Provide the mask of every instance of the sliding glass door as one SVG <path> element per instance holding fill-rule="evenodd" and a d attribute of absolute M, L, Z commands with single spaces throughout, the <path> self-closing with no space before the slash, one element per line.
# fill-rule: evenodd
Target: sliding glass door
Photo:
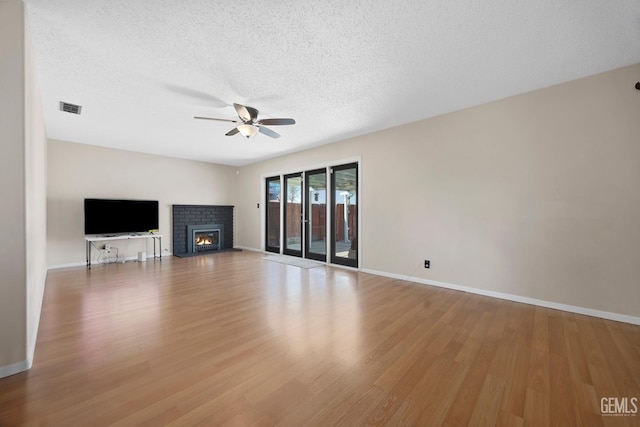
<path fill-rule="evenodd" d="M 358 267 L 359 262 L 358 241 L 358 207 L 359 203 L 358 184 L 358 162 L 272 177 L 266 179 L 266 240 L 265 249 L 268 251 L 353 267 Z"/>
<path fill-rule="evenodd" d="M 331 262 L 338 264 L 354 267 L 358 267 L 358 167 L 357 163 L 332 167 L 331 184 L 333 200 L 331 215 L 332 219 L 331 244 Z"/>
<path fill-rule="evenodd" d="M 326 221 L 327 201 L 327 179 L 326 168 L 305 172 L 305 193 L 306 197 L 305 212 L 305 258 L 314 259 L 320 261 L 326 261 L 327 245 L 327 225 Z"/>

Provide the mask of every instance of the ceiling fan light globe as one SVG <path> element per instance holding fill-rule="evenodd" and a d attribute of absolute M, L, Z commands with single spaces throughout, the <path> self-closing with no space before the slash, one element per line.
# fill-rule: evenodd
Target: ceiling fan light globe
<path fill-rule="evenodd" d="M 248 124 L 244 124 L 237 126 L 238 129 L 241 134 L 247 138 L 249 138 L 253 136 L 257 133 L 258 133 L 258 129 L 256 126 Z"/>

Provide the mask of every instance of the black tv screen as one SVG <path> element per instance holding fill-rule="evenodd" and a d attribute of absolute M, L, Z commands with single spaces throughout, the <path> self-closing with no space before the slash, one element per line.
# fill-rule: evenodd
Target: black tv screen
<path fill-rule="evenodd" d="M 155 230 L 159 228 L 158 213 L 158 201 L 136 200 L 89 199 L 85 199 L 84 204 L 85 226 L 85 234 L 108 234 L 129 233 L 146 232 L 150 230 Z"/>

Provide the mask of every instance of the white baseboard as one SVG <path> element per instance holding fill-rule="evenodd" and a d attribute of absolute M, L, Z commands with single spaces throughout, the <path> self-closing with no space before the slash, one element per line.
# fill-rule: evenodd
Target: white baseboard
<path fill-rule="evenodd" d="M 0 378 L 2 378 L 16 374 L 30 369 L 30 364 L 28 360 L 25 360 L 8 365 L 0 366 Z"/>
<path fill-rule="evenodd" d="M 70 263 L 54 265 L 50 266 L 47 267 L 48 270 L 52 270 L 66 268 L 82 266 L 86 266 L 86 262 L 73 262 L 75 263 Z"/>
<path fill-rule="evenodd" d="M 55 265 L 47 267 L 47 270 L 53 270 L 57 269 L 75 267 L 86 266 L 86 262 L 78 262 L 63 264 Z M 120 258 L 117 263 L 122 263 L 123 261 L 128 262 L 133 261 L 137 261 L 137 256 L 129 256 L 131 257 Z M 161 255 L 164 257 L 168 257 L 174 254 L 171 252 L 165 252 Z M 106 264 L 111 264 L 109 263 L 102 263 L 92 262 L 91 266 Z M 154 258 L 153 254 L 147 254 L 147 259 L 152 259 Z"/>
<path fill-rule="evenodd" d="M 592 309 L 564 304 L 522 296 L 487 290 L 465 286 L 425 279 L 367 269 L 361 269 L 365 273 L 427 285 L 456 290 L 486 296 L 506 300 L 575 313 L 595 317 L 627 323 L 636 325 L 640 325 L 640 317 Z"/>

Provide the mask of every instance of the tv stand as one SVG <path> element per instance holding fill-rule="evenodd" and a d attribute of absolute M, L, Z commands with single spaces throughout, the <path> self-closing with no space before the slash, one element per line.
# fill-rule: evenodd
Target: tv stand
<path fill-rule="evenodd" d="M 106 235 L 102 236 L 98 235 L 85 236 L 86 246 L 86 265 L 88 269 L 91 269 L 91 265 L 92 257 L 91 259 L 92 246 L 94 242 L 102 241 L 119 240 L 142 239 L 153 239 L 153 252 L 154 258 L 158 257 L 161 261 L 162 257 L 162 234 L 155 234 L 149 233 L 147 234 L 136 234 L 114 235 Z M 159 256 L 156 255 L 156 241 L 158 242 L 159 252 Z"/>

